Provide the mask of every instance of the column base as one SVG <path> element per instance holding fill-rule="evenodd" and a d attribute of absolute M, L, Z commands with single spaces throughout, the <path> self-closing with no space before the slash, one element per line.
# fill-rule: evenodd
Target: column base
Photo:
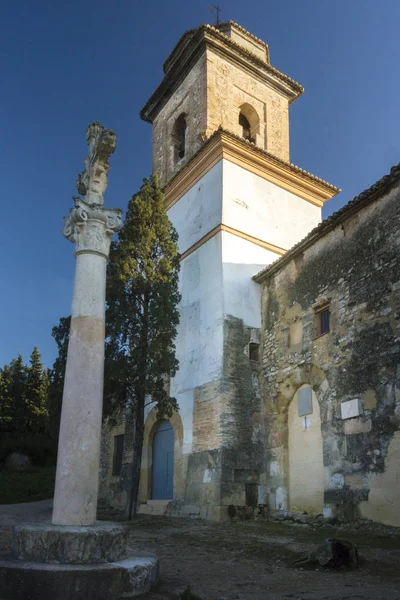
<path fill-rule="evenodd" d="M 13 536 L 12 551 L 16 559 L 31 562 L 71 564 L 101 564 L 120 560 L 126 557 L 128 528 L 117 523 L 97 521 L 93 526 L 73 526 L 55 525 L 48 523 L 21 524 L 14 527 Z"/>
<path fill-rule="evenodd" d="M 136 553 L 132 556 L 128 556 L 127 543 L 127 528 L 118 524 L 97 522 L 93 527 L 78 527 L 31 524 L 20 525 L 15 528 L 13 538 L 13 554 L 8 558 L 0 560 L 0 600 L 118 600 L 122 598 L 132 598 L 149 591 L 159 581 L 159 561 L 157 557 L 146 553 Z"/>

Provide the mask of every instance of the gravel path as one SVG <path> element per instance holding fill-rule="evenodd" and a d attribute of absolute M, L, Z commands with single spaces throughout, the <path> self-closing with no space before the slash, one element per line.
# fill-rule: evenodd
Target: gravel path
<path fill-rule="evenodd" d="M 200 600 L 322 600 L 400 600 L 400 531 L 372 524 L 350 525 L 337 529 L 259 521 L 231 523 L 213 523 L 197 520 L 144 516 L 129 524 L 131 549 L 154 552 L 160 557 L 162 584 L 159 591 L 146 595 L 146 600 L 165 600 L 173 597 L 170 592 L 183 584 L 190 584 L 192 590 Z M 365 562 L 358 570 L 337 572 L 320 569 L 303 570 L 291 567 L 293 560 L 314 549 L 321 540 L 329 536 L 345 537 L 356 543 Z M 50 521 L 52 501 L 47 500 L 35 503 L 0 506 L 0 552 L 9 551 L 13 524 L 25 521 Z M 99 517 L 111 520 L 114 515 L 102 513 Z"/>

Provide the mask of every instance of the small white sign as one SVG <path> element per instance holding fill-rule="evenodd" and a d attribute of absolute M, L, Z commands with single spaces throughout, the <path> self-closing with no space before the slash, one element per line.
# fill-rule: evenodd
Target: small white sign
<path fill-rule="evenodd" d="M 352 400 L 346 401 L 341 403 L 341 413 L 342 419 L 347 419 L 356 417 L 360 415 L 359 399 L 354 399 Z"/>
<path fill-rule="evenodd" d="M 298 390 L 298 413 L 300 417 L 307 415 L 312 414 L 313 410 L 312 399 L 312 387 L 308 386 Z"/>

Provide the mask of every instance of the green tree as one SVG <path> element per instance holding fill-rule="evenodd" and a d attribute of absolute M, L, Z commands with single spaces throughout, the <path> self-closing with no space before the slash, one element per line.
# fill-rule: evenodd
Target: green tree
<path fill-rule="evenodd" d="M 30 357 L 30 366 L 26 370 L 26 380 L 24 393 L 26 409 L 26 426 L 28 431 L 37 434 L 44 434 L 47 430 L 48 415 L 47 404 L 47 399 L 49 384 L 48 372 L 43 367 L 40 354 L 37 347 L 34 347 Z"/>
<path fill-rule="evenodd" d="M 48 391 L 47 402 L 47 408 L 49 415 L 49 433 L 54 440 L 58 441 L 61 412 L 63 389 L 68 347 L 70 329 L 71 317 L 61 317 L 58 325 L 53 327 L 52 332 L 52 336 L 56 342 L 58 347 L 58 354 L 52 368 L 49 372 L 49 378 L 50 382 Z"/>
<path fill-rule="evenodd" d="M 156 403 L 158 415 L 169 417 L 177 406 L 176 399 L 170 397 L 166 390 L 166 380 L 175 374 L 178 366 L 175 354 L 175 340 L 179 319 L 178 304 L 180 299 L 178 284 L 180 264 L 177 242 L 178 236 L 167 216 L 164 206 L 164 196 L 159 186 L 158 178 L 154 175 L 145 180 L 139 192 L 130 200 L 124 226 L 118 236 L 118 241 L 112 244 L 108 269 L 107 292 L 107 331 L 105 392 L 108 399 L 112 398 L 115 404 L 126 409 L 131 415 L 135 426 L 133 463 L 128 480 L 126 516 L 130 518 L 136 514 L 144 429 L 144 411 L 146 403 L 152 401 Z"/>
<path fill-rule="evenodd" d="M 27 424 L 27 413 L 26 392 L 27 370 L 26 366 L 24 365 L 21 353 L 17 358 L 12 360 L 9 366 L 9 392 L 12 405 L 11 413 L 12 419 L 12 430 L 17 432 L 18 435 L 25 433 L 28 429 Z"/>
<path fill-rule="evenodd" d="M 14 405 L 10 390 L 11 384 L 10 365 L 5 365 L 3 369 L 0 369 L 0 431 L 1 433 L 12 431 L 13 427 Z"/>

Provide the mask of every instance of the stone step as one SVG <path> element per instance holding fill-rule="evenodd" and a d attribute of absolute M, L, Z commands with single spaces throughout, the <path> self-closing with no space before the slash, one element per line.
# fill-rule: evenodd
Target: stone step
<path fill-rule="evenodd" d="M 118 600 L 122 598 L 130 598 L 144 594 L 157 584 L 159 579 L 159 562 L 156 557 L 145 553 L 138 554 L 120 561 L 102 564 L 80 565 L 37 563 L 14 560 L 0 560 L 0 600 Z"/>
<path fill-rule="evenodd" d="M 163 516 L 166 514 L 168 505 L 172 500 L 148 500 L 147 502 L 139 505 L 139 514 L 143 514 L 159 516 Z"/>

